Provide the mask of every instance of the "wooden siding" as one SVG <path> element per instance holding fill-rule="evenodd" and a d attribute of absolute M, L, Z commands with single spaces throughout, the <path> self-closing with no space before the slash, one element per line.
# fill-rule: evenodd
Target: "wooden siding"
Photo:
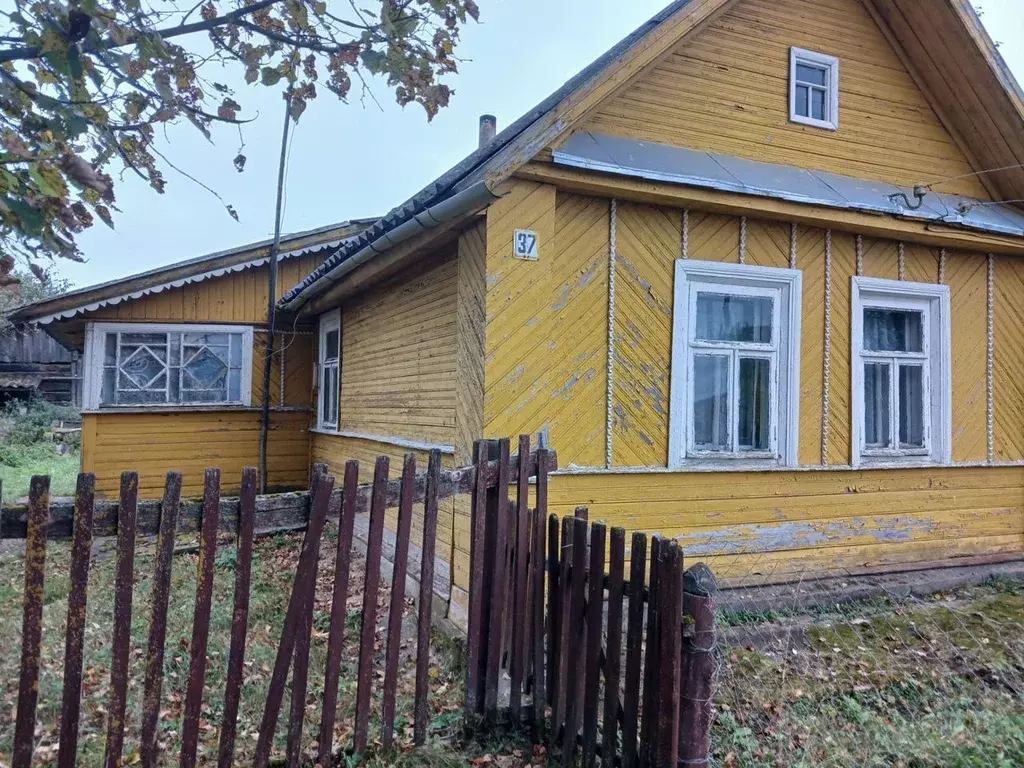
<path fill-rule="evenodd" d="M 182 286 L 96 310 L 88 314 L 87 319 L 137 322 L 142 321 L 263 324 L 267 321 L 269 268 L 265 265 Z M 312 271 L 323 260 L 321 255 L 284 260 L 279 263 L 277 292 L 278 298 Z"/>
<path fill-rule="evenodd" d="M 1018 558 L 1024 554 L 1024 467 L 990 467 L 857 471 L 821 471 L 711 474 L 707 473 L 614 474 L 554 476 L 550 488 L 551 511 L 570 516 L 577 505 L 589 505 L 591 519 L 608 520 L 611 524 L 679 539 L 688 558 L 704 560 L 726 583 L 784 581 L 814 573 L 842 575 L 947 564 L 972 558 Z"/>
<path fill-rule="evenodd" d="M 204 470 L 209 467 L 221 468 L 224 488 L 233 493 L 239 489 L 242 468 L 259 465 L 260 415 L 256 410 L 241 411 L 195 411 L 85 414 L 83 420 L 82 471 L 97 473 L 97 493 L 116 498 L 122 471 L 131 470 L 140 472 L 140 495 L 144 498 L 158 498 L 162 495 L 167 471 L 184 472 L 183 493 L 189 496 L 201 496 Z M 269 485 L 276 489 L 304 488 L 308 483 L 309 414 L 305 412 L 279 412 L 272 415 L 268 454 Z"/>
<path fill-rule="evenodd" d="M 987 376 L 987 260 L 984 255 L 949 250 L 946 254 L 945 281 L 950 287 L 952 311 L 953 438 L 953 460 L 959 462 L 985 461 L 987 457 L 987 430 L 981 427 L 987 423 L 988 397 Z M 1000 403 L 1009 393 L 1008 387 L 1001 382 L 997 388 Z M 1024 450 L 1013 455 L 1024 458 Z"/>
<path fill-rule="evenodd" d="M 910 186 L 970 173 L 975 170 L 940 121 L 897 54 L 859 0 L 740 0 L 702 31 L 678 44 L 671 53 L 634 80 L 583 123 L 584 130 L 712 151 L 761 161 L 809 168 Z M 834 132 L 788 122 L 789 52 L 791 45 L 837 56 L 840 60 L 840 128 Z M 947 182 L 936 189 L 989 199 L 984 186 L 975 178 Z"/>
<path fill-rule="evenodd" d="M 312 462 L 325 462 L 336 478 L 343 478 L 346 461 L 357 459 L 360 463 L 360 484 L 368 484 L 372 482 L 377 456 L 388 456 L 390 463 L 390 477 L 396 478 L 400 477 L 406 453 L 413 453 L 416 457 L 418 474 L 425 472 L 428 465 L 429 452 L 413 451 L 387 443 L 313 432 L 310 453 Z M 452 564 L 453 530 L 457 496 L 440 502 L 438 513 L 436 548 L 437 557 Z M 418 545 L 422 542 L 423 507 L 418 505 L 412 520 L 412 542 Z M 391 531 L 397 531 L 397 508 L 387 509 L 385 526 Z M 442 467 L 446 469 L 457 467 L 453 456 L 447 454 L 442 457 Z M 460 567 L 466 590 L 468 585 L 469 572 L 468 559 Z"/>
<path fill-rule="evenodd" d="M 556 196 L 552 187 L 520 182 L 488 211 L 486 379 L 484 405 L 485 437 L 495 437 L 547 430 L 551 446 L 561 446 L 560 461 L 590 466 L 605 464 L 605 415 L 607 376 L 609 202 L 573 196 Z M 539 233 L 540 260 L 536 262 L 516 261 L 512 256 L 513 231 L 519 228 L 533 229 Z"/>
<path fill-rule="evenodd" d="M 995 261 L 994 320 L 995 339 L 994 372 L 995 383 L 994 422 L 994 445 L 996 458 L 1000 460 L 1015 460 L 1024 457 L 1024 261 L 998 256 Z M 985 303 L 979 301 L 974 310 L 979 316 L 984 313 Z"/>
<path fill-rule="evenodd" d="M 620 203 L 617 209 L 617 246 L 613 431 L 613 464 L 620 466 L 664 466 L 667 461 L 667 443 L 659 437 L 668 433 L 670 369 L 673 307 L 673 271 L 662 268 L 665 263 L 674 263 L 681 250 L 682 212 Z"/>
<path fill-rule="evenodd" d="M 455 441 L 456 304 L 458 261 L 452 252 L 431 259 L 422 269 L 406 273 L 347 302 L 342 309 L 342 341 L 340 430 L 451 445 Z"/>
<path fill-rule="evenodd" d="M 962 558 L 964 562 L 1024 555 L 1024 466 L 851 471 L 850 279 L 857 273 L 857 237 L 847 232 L 797 227 L 796 264 L 804 278 L 799 460 L 811 470 L 740 473 L 643 472 L 646 467 L 666 467 L 670 409 L 669 398 L 675 262 L 682 254 L 684 211 L 619 201 L 616 205 L 616 265 L 612 433 L 613 467 L 632 472 L 603 472 L 605 447 L 607 338 L 609 201 L 556 192 L 553 232 L 545 232 L 552 191 L 530 182 L 503 199 L 507 209 L 488 221 L 487 437 L 549 430 L 562 467 L 596 467 L 598 471 L 553 477 L 552 499 L 564 514 L 579 504 L 592 504 L 591 517 L 635 529 L 682 537 L 691 555 L 709 559 L 725 578 L 784 579 L 803 571 L 905 569 Z M 941 249 L 907 244 L 902 248 L 904 279 L 950 285 L 952 307 L 953 453 L 956 462 L 984 462 L 987 455 L 987 254 L 947 250 L 940 274 Z M 1024 369 L 1024 312 L 1024 269 L 1011 257 L 996 258 L 996 460 L 1024 462 Z M 741 219 L 691 209 L 687 215 L 688 258 L 739 263 Z M 790 223 L 748 218 L 745 263 L 773 267 L 788 267 L 792 242 Z M 863 276 L 899 279 L 901 246 L 897 241 L 863 238 Z M 522 227 L 543 231 L 540 263 L 515 263 L 505 256 L 513 229 Z M 826 239 L 831 238 L 829 385 L 826 454 L 821 456 L 825 363 Z M 586 397 L 567 403 L 557 397 L 557 377 L 580 376 L 569 364 L 595 368 Z M 574 299 L 585 303 L 571 310 L 569 329 L 560 323 L 557 308 L 573 307 Z M 456 518 L 456 550 L 468 536 L 468 525 Z"/>
<path fill-rule="evenodd" d="M 458 251 L 456 392 L 456 457 L 463 466 L 473 463 L 472 448 L 474 441 L 483 436 L 484 367 L 486 326 L 486 248 L 487 228 L 486 221 L 482 221 L 461 235 Z"/>

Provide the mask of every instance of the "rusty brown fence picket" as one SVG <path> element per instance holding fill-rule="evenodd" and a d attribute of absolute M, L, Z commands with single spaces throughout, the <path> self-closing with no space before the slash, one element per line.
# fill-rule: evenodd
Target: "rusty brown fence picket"
<path fill-rule="evenodd" d="M 548 745 L 551 764 L 636 768 L 640 766 L 709 766 L 712 686 L 716 666 L 714 577 L 702 563 L 684 571 L 684 554 L 676 542 L 634 532 L 627 552 L 625 530 L 590 521 L 586 507 L 561 520 L 547 510 L 547 461 L 539 461 L 532 508 L 529 503 L 530 487 L 517 478 L 515 500 L 508 500 L 509 484 L 479 485 L 473 500 L 471 569 L 466 721 L 484 733 L 495 726 L 526 727 L 537 745 Z M 477 444 L 475 453 L 479 458 L 508 456 L 508 440 Z M 520 452 L 529 452 L 529 441 L 520 441 Z M 510 475 L 499 468 L 502 482 Z M 501 617 L 515 617 L 504 625 Z"/>
<path fill-rule="evenodd" d="M 111 600 L 110 594 L 87 594 L 91 547 L 96 538 L 116 538 L 116 576 L 106 723 L 104 729 L 105 765 L 114 767 L 127 761 L 126 734 L 138 716 L 138 762 L 145 767 L 172 760 L 187 768 L 206 760 L 197 750 L 204 715 L 203 702 L 210 664 L 227 664 L 216 763 L 222 768 L 236 764 L 236 727 L 245 673 L 249 602 L 255 537 L 286 532 L 305 532 L 280 636 L 252 765 L 268 766 L 279 729 L 288 734 L 284 765 L 299 766 L 307 742 L 317 739 L 320 764 L 329 765 L 339 749 L 362 753 L 374 737 L 385 747 L 394 741 L 398 715 L 414 721 L 414 744 L 426 742 L 429 722 L 429 676 L 435 549 L 439 501 L 467 493 L 494 500 L 504 487 L 505 505 L 484 510 L 484 515 L 500 510 L 507 523 L 502 541 L 516 547 L 532 534 L 525 504 L 509 507 L 507 485 L 514 479 L 522 493 L 535 479 L 540 489 L 556 463 L 552 451 L 531 451 L 524 438 L 525 453 L 509 455 L 508 441 L 477 466 L 442 471 L 440 453 L 432 452 L 425 472 L 419 473 L 414 454 L 407 455 L 399 479 L 391 479 L 387 456 L 375 461 L 373 484 L 359 486 L 359 462 L 348 461 L 340 488 L 323 464 L 313 468 L 310 492 L 257 497 L 257 470 L 244 469 L 239 498 L 222 498 L 220 471 L 206 470 L 202 500 L 181 500 L 182 474 L 169 472 L 162 501 L 139 500 L 137 472 L 124 472 L 118 501 L 97 500 L 93 475 L 81 474 L 75 500 L 50 499 L 48 478 L 33 477 L 27 504 L 0 508 L 0 538 L 26 540 L 22 656 L 12 758 L 13 768 L 28 768 L 35 752 L 47 542 L 72 539 L 58 766 L 77 765 L 83 670 L 83 630 L 89 600 Z M 198 534 L 199 552 L 179 755 L 162 755 L 157 735 L 163 695 L 165 647 L 176 538 L 184 533 Z M 334 744 L 349 586 L 355 551 L 354 529 L 357 517 L 369 515 L 357 673 L 352 744 Z M 208 655 L 216 548 L 226 534 L 236 544 L 234 601 L 228 654 Z M 338 523 L 325 668 L 310 668 L 310 645 L 320 545 L 329 518 Z M 398 712 L 398 665 L 407 574 L 420 578 L 415 645 L 415 693 L 407 711 Z M 488 620 L 509 629 L 529 615 L 537 622 L 536 606 L 528 602 L 527 583 L 537 584 L 537 572 L 505 559 L 503 577 L 489 582 L 511 606 L 507 615 L 488 614 Z M 133 601 L 137 537 L 157 535 L 149 604 Z M 381 606 L 377 586 L 383 576 L 385 510 L 397 508 L 390 608 Z M 146 654 L 131 654 L 133 616 L 142 610 L 150 620 Z M 141 712 L 126 707 L 133 664 L 145 665 Z M 312 733 L 304 733 L 309 691 L 324 691 L 319 723 Z M 524 636 L 516 635 L 512 656 L 521 682 L 526 675 L 529 652 Z M 503 648 L 488 648 L 492 684 L 505 667 Z M 383 658 L 376 651 L 378 614 L 385 623 Z M 412 546 L 420 548 L 417 572 L 407 569 Z M 412 517 L 422 520 L 422 537 L 412 536 Z M 381 716 L 375 728 L 370 715 L 378 701 Z M 288 714 L 282 713 L 290 679 Z"/>

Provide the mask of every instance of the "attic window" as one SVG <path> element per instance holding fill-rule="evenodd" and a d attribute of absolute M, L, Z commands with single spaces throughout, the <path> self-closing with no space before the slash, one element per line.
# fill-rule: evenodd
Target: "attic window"
<path fill-rule="evenodd" d="M 838 106 L 839 60 L 835 57 L 793 47 L 791 51 L 790 78 L 790 121 L 830 130 L 838 130 Z"/>

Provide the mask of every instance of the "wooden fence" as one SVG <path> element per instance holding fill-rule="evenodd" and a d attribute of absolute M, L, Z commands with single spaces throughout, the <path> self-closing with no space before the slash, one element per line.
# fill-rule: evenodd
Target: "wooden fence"
<path fill-rule="evenodd" d="M 508 488 L 515 469 L 510 462 L 508 440 L 476 444 L 477 467 L 496 457 L 499 463 L 499 482 L 494 486 L 478 483 L 473 502 L 467 692 L 465 704 L 467 720 L 485 726 L 506 721 L 517 727 L 528 724 L 536 743 L 547 743 L 568 767 L 582 757 L 584 766 L 699 766 L 708 765 L 715 656 L 715 579 L 703 563 L 683 571 L 683 553 L 676 542 L 634 532 L 629 552 L 629 576 L 626 580 L 626 532 L 620 527 L 608 531 L 603 522 L 589 523 L 586 507 L 562 520 L 547 514 L 547 474 L 541 471 L 536 478 L 533 508 L 529 506 L 530 478 L 521 470 L 516 477 L 516 502 L 511 504 Z M 520 453 L 529 452 L 529 437 L 521 437 Z"/>
<path fill-rule="evenodd" d="M 253 540 L 259 531 L 306 530 L 284 619 L 253 760 L 261 768 L 268 764 L 290 673 L 292 697 L 287 726 L 287 766 L 298 766 L 301 756 L 316 579 L 321 540 L 328 518 L 335 515 L 339 525 L 318 736 L 319 762 L 331 764 L 356 517 L 368 515 L 364 586 L 357 666 L 353 752 L 361 755 L 369 744 L 371 704 L 376 683 L 374 650 L 386 509 L 398 507 L 395 553 L 382 675 L 380 742 L 388 747 L 395 734 L 399 648 L 414 507 L 423 506 L 413 714 L 415 744 L 426 741 L 432 591 L 438 501 L 460 494 L 473 495 L 465 713 L 470 727 L 504 722 L 528 726 L 537 743 L 549 743 L 569 766 L 581 756 L 585 765 L 662 766 L 707 765 L 715 646 L 714 579 L 703 565 L 683 571 L 683 555 L 676 543 L 633 533 L 627 562 L 625 530 L 588 522 L 585 507 L 563 521 L 547 513 L 548 476 L 558 465 L 553 451 L 532 449 L 526 435 L 512 456 L 509 440 L 478 442 L 472 467 L 442 472 L 439 453 L 431 453 L 427 473 L 417 474 L 415 455 L 407 455 L 400 480 L 389 480 L 389 458 L 377 458 L 372 485 L 358 486 L 359 462 L 348 461 L 340 491 L 324 465 L 315 466 L 310 494 L 258 498 L 256 470 L 245 469 L 239 500 L 220 499 L 220 471 L 207 469 L 202 503 L 181 502 L 182 475 L 169 473 L 162 502 L 139 503 L 137 473 L 124 472 L 118 502 L 94 500 L 94 476 L 80 474 L 75 502 L 50 504 L 47 477 L 33 477 L 27 506 L 0 509 L 0 538 L 26 538 L 22 650 L 12 766 L 26 768 L 32 763 L 40 665 L 47 539 L 72 539 L 58 767 L 76 765 L 90 553 L 94 537 L 117 536 L 117 553 L 105 766 L 120 765 L 124 743 L 136 536 L 157 534 L 141 719 L 140 764 L 155 766 L 174 538 L 182 532 L 198 532 L 201 545 L 179 761 L 184 768 L 195 766 L 206 672 L 217 533 L 228 531 L 238 540 L 234 608 L 217 763 L 222 768 L 232 765 L 245 655 Z"/>
<path fill-rule="evenodd" d="M 33 477 L 27 505 L 0 509 L 0 537 L 26 539 L 22 649 L 12 762 L 13 768 L 27 768 L 33 760 L 41 654 L 47 539 L 72 539 L 58 768 L 71 768 L 76 764 L 83 674 L 83 651 L 91 548 L 94 537 L 117 536 L 111 664 L 104 765 L 113 767 L 122 764 L 130 658 L 136 535 L 157 534 L 141 719 L 140 765 L 146 767 L 158 764 L 157 728 L 161 704 L 168 605 L 175 537 L 182 532 L 199 532 L 198 574 L 179 762 L 185 768 L 196 764 L 207 655 L 217 537 L 226 527 L 238 540 L 234 608 L 217 763 L 222 768 L 234 763 L 237 716 L 243 682 L 253 545 L 259 517 L 265 532 L 306 529 L 279 641 L 253 762 L 261 768 L 268 764 L 290 672 L 291 706 L 287 726 L 287 766 L 299 766 L 307 695 L 314 595 L 321 539 L 332 508 L 339 522 L 318 745 L 320 763 L 330 766 L 342 659 L 354 527 L 357 516 L 369 515 L 352 750 L 362 754 L 369 742 L 372 693 L 376 686 L 374 650 L 386 509 L 399 507 L 383 675 L 380 740 L 386 748 L 394 739 L 399 652 L 412 519 L 415 505 L 422 505 L 423 532 L 419 579 L 414 707 L 414 742 L 422 745 L 427 735 L 428 680 L 434 555 L 439 500 L 498 486 L 512 470 L 522 477 L 546 477 L 555 460 L 551 452 L 527 454 L 442 473 L 440 453 L 431 453 L 427 473 L 418 475 L 414 454 L 406 455 L 400 481 L 389 480 L 389 458 L 377 458 L 372 485 L 359 487 L 359 463 L 348 461 L 340 492 L 324 464 L 315 466 L 310 494 L 293 494 L 282 504 L 257 495 L 257 470 L 244 470 L 239 500 L 220 499 L 220 470 L 206 470 L 203 501 L 198 505 L 181 502 L 182 475 L 169 472 L 163 502 L 139 504 L 137 472 L 124 472 L 118 502 L 94 500 L 95 478 L 90 474 L 80 474 L 74 504 L 50 504 L 48 477 Z M 296 516 L 296 507 L 309 512 L 303 520 Z"/>

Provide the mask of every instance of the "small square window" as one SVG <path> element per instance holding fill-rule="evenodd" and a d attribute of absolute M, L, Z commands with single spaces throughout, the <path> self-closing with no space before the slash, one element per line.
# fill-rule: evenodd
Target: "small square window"
<path fill-rule="evenodd" d="M 790 67 L 790 121 L 832 130 L 838 130 L 838 103 L 839 61 L 836 57 L 792 47 Z"/>

